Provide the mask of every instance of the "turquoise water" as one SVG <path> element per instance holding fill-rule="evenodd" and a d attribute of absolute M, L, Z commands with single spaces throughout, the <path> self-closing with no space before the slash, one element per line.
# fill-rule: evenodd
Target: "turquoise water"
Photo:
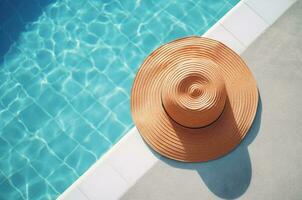
<path fill-rule="evenodd" d="M 29 23 L 6 53 L 0 66 L 0 199 L 55 199 L 123 136 L 134 125 L 131 119 L 129 99 L 131 86 L 136 72 L 145 57 L 155 48 L 162 44 L 177 38 L 192 35 L 200 35 L 208 29 L 239 1 L 237 0 L 220 0 L 212 1 L 208 0 L 192 1 L 139 0 L 135 1 L 109 0 L 105 1 L 89 0 L 61 0 L 50 4 L 42 10 L 41 14 L 35 22 Z"/>

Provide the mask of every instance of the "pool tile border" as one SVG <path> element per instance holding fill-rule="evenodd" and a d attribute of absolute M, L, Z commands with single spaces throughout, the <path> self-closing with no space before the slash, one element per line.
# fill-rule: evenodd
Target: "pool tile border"
<path fill-rule="evenodd" d="M 231 13 L 227 14 L 227 17 L 223 18 L 220 23 L 224 26 L 226 30 L 233 34 L 235 38 L 239 40 L 243 45 L 247 47 L 269 26 L 265 21 L 248 6 L 244 3 L 240 3 L 240 7 L 236 7 Z"/>
<path fill-rule="evenodd" d="M 233 50 L 237 53 L 239 54 L 243 52 L 245 48 L 245 45 L 243 44 L 232 35 L 222 24 L 218 23 L 216 23 L 211 29 L 206 32 L 203 36 L 217 40 L 221 41 L 222 42 Z"/>
<path fill-rule="evenodd" d="M 134 127 L 111 149 L 74 183 L 59 197 L 59 199 L 78 200 L 101 199 L 117 199 L 125 192 L 147 171 L 156 163 L 158 155 L 152 152 L 140 136 L 138 130 Z M 74 191 L 82 193 L 84 195 L 73 195 Z"/>
<path fill-rule="evenodd" d="M 120 198 L 134 183 L 157 162 L 159 155 L 154 153 L 144 142 L 140 136 L 135 126 L 112 148 L 64 192 L 58 199 L 65 200 L 92 200 L 105 199 L 107 200 Z M 265 1 L 259 0 L 244 0 L 239 3 L 204 34 L 203 36 L 215 39 L 221 41 L 238 53 L 241 54 L 248 46 L 289 8 L 297 0 L 277 0 L 279 1 L 269 0 Z"/>
<path fill-rule="evenodd" d="M 245 0 L 245 3 L 256 13 L 261 17 L 262 17 L 264 21 L 265 21 L 270 25 L 274 23 L 280 15 L 280 13 L 282 13 L 286 11 L 296 0 L 250 0 Z M 273 4 L 275 6 L 270 6 Z"/>

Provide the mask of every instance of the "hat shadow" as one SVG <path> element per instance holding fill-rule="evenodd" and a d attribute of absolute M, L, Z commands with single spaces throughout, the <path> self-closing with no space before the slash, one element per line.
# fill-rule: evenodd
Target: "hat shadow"
<path fill-rule="evenodd" d="M 158 156 L 160 160 L 164 162 L 173 167 L 191 170 L 196 170 L 203 181 L 210 191 L 219 197 L 225 199 L 234 199 L 239 197 L 244 194 L 250 184 L 251 178 L 252 173 L 251 162 L 248 150 L 248 145 L 252 143 L 252 142 L 258 134 L 261 122 L 262 106 L 261 98 L 259 93 L 259 98 L 257 110 L 255 118 L 252 125 L 243 141 L 231 152 L 224 156 L 212 161 L 197 163 L 185 163 L 173 160 L 159 155 L 153 151 L 152 152 Z"/>

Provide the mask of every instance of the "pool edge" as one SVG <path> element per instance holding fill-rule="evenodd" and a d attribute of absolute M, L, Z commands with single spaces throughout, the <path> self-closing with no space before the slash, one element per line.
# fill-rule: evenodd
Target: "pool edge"
<path fill-rule="evenodd" d="M 153 153 L 144 142 L 141 138 L 136 128 L 135 126 L 124 136 L 103 156 L 95 163 L 62 194 L 57 199 L 76 199 L 80 200 L 89 199 L 117 199 L 123 195 L 130 187 L 134 185 L 136 181 L 156 163 L 159 155 Z M 240 54 L 278 18 L 297 0 L 285 0 L 279 4 L 284 4 L 282 9 L 279 7 L 277 11 L 273 9 L 264 13 L 258 9 L 261 5 L 261 0 L 256 1 L 243 0 L 235 6 L 203 35 L 203 36 L 218 40 L 224 43 L 236 52 Z M 244 29 L 241 25 L 245 25 L 249 20 L 248 30 Z M 267 12 L 274 12 L 269 18 Z M 105 183 L 101 183 L 100 179 L 106 179 Z M 273 5 L 278 7 L 277 2 Z M 114 186 L 114 190 L 109 190 L 113 188 Z"/>

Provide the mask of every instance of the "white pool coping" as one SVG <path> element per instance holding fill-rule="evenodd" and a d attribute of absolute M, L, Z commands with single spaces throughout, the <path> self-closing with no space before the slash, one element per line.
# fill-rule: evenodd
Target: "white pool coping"
<path fill-rule="evenodd" d="M 101 200 L 99 199 L 114 200 L 120 198 L 129 188 L 135 184 L 137 180 L 145 174 L 158 160 L 159 155 L 155 154 L 149 149 L 140 136 L 137 129 L 134 127 L 116 144 L 102 157 L 93 165 L 61 195 L 57 199 L 64 200 Z M 206 32 L 203 36 L 218 40 L 224 43 L 240 55 L 261 33 L 262 33 L 280 17 L 296 0 L 243 0 L 233 8 L 212 27 Z"/>

